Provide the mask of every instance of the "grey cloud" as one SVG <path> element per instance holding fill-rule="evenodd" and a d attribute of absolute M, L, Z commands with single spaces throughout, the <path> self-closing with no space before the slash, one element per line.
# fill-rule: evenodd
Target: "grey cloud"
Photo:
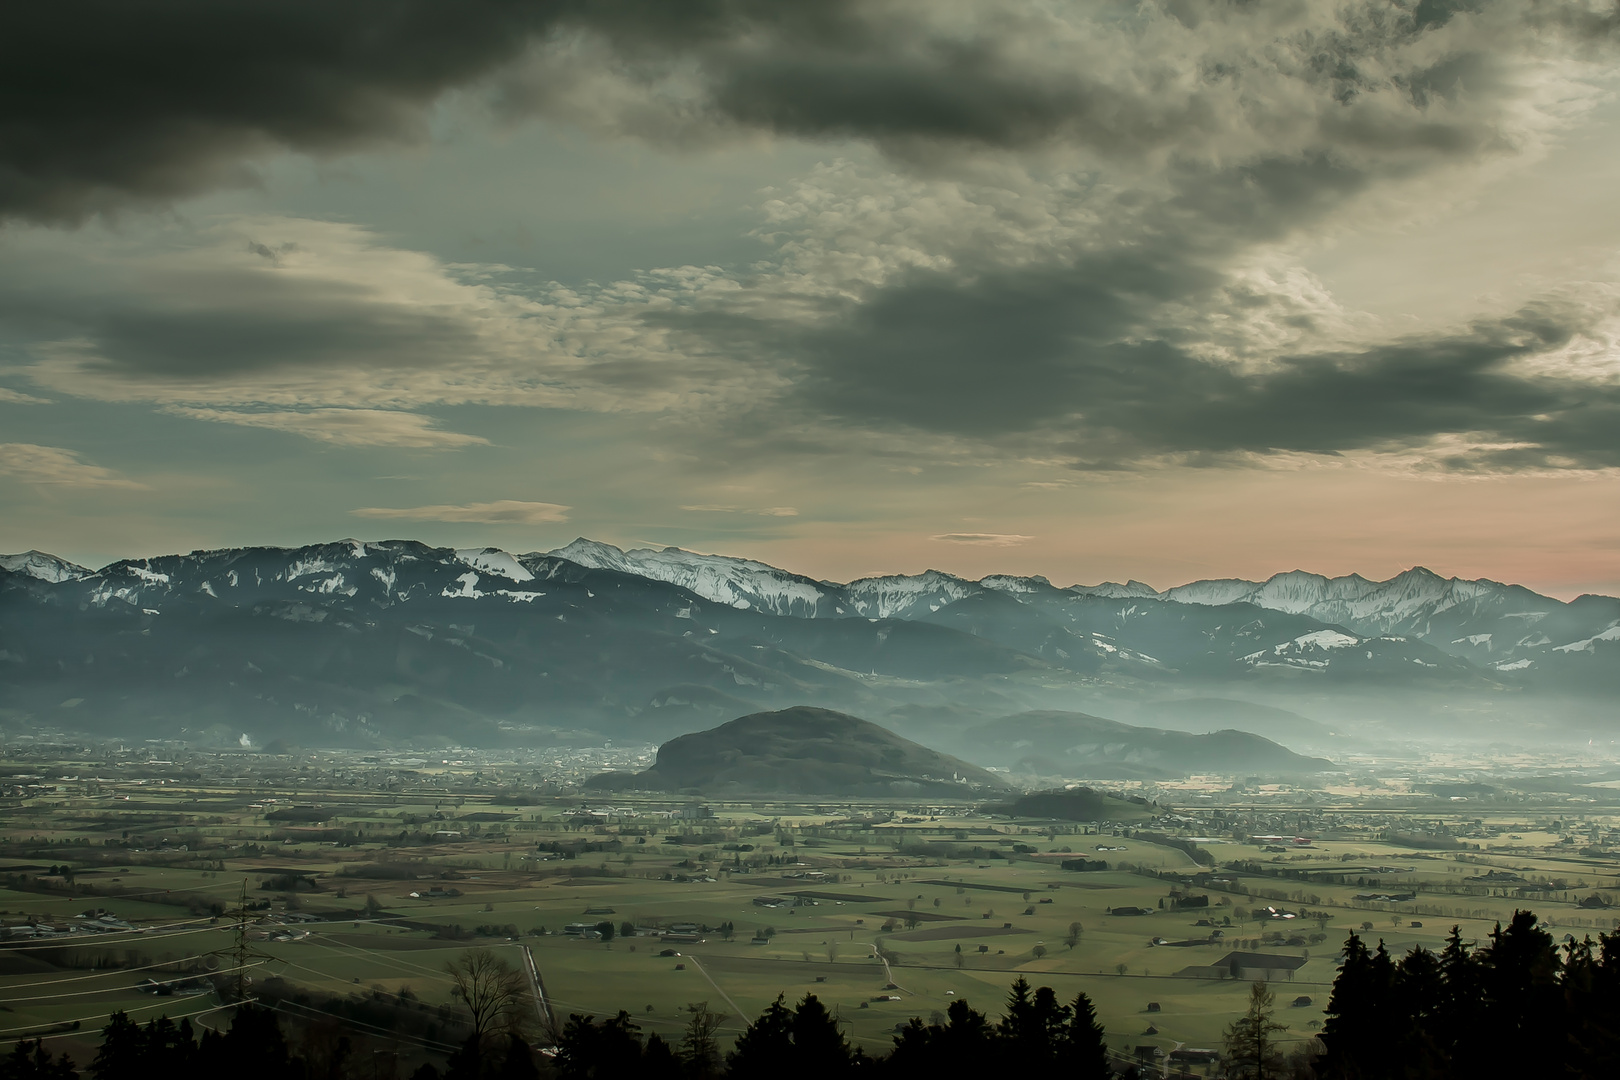
<path fill-rule="evenodd" d="M 158 202 L 228 184 L 247 183 L 244 163 L 280 148 L 327 154 L 382 140 L 420 137 L 422 108 L 445 90 L 464 83 L 521 52 L 529 36 L 555 17 L 555 4 L 444 5 L 418 0 L 332 4 L 309 0 L 256 0 L 227 4 L 181 0 L 136 5 L 107 1 L 23 6 L 9 12 L 0 57 L 0 214 L 65 223 L 130 202 Z"/>
<path fill-rule="evenodd" d="M 1064 17 L 992 4 L 947 7 L 929 2 L 783 4 L 768 0 L 700 0 L 693 2 L 546 0 L 447 6 L 422 0 L 331 4 L 308 0 L 175 0 L 137 5 L 106 1 L 18 6 L 0 40 L 0 216 L 69 224 L 129 204 L 157 204 L 224 185 L 251 183 L 251 163 L 280 150 L 330 156 L 383 142 L 425 138 L 425 109 L 447 91 L 499 79 L 503 108 L 581 114 L 612 105 L 568 103 L 568 42 L 583 37 L 604 47 L 595 65 L 647 97 L 624 107 L 656 117 L 664 81 L 684 78 L 684 98 L 670 106 L 693 123 L 763 129 L 801 136 L 871 139 L 900 154 L 916 154 L 920 142 L 1000 148 L 1072 144 L 1111 154 L 1210 146 L 1213 139 L 1284 138 L 1300 149 L 1348 144 L 1381 152 L 1453 155 L 1475 151 L 1506 121 L 1498 103 L 1510 82 L 1476 59 L 1481 48 L 1526 49 L 1530 34 L 1597 40 L 1605 21 L 1575 4 L 1482 4 L 1486 10 L 1523 13 L 1416 59 L 1400 52 L 1419 36 L 1449 33 L 1461 4 L 1166 4 L 1190 29 L 1153 7 L 1080 5 Z M 1466 89 L 1467 107 L 1431 111 L 1427 102 Z M 656 119 L 637 122 L 650 135 L 661 126 Z"/>
<path fill-rule="evenodd" d="M 799 408 L 878 427 L 895 425 L 998 442 L 1051 435 L 1085 468 L 1120 468 L 1170 454 L 1188 462 L 1285 451 L 1328 455 L 1393 447 L 1418 447 L 1442 436 L 1466 436 L 1483 448 L 1443 458 L 1442 468 L 1499 469 L 1620 466 L 1620 389 L 1565 375 L 1530 373 L 1521 363 L 1565 346 L 1592 323 L 1595 313 L 1577 304 L 1545 303 L 1444 333 L 1373 343 L 1357 349 L 1285 355 L 1252 370 L 1197 358 L 1169 327 L 1152 327 L 1152 313 L 1161 298 L 1206 303 L 1219 280 L 1183 265 L 1143 262 L 1102 262 L 1055 271 L 1029 272 L 964 285 L 933 278 L 885 291 L 841 326 L 810 335 L 797 354 L 804 366 L 796 392 Z"/>
<path fill-rule="evenodd" d="M 245 290 L 248 303 L 197 310 L 117 308 L 96 314 L 84 329 L 98 366 L 127 372 L 203 379 L 222 378 L 283 366 L 319 367 L 323 365 L 407 367 L 438 362 L 474 349 L 477 337 L 462 323 L 444 316 L 380 302 L 359 289 L 320 294 L 313 290 L 268 288 Z"/>
<path fill-rule="evenodd" d="M 37 228 L 13 232 L 10 258 L 0 262 L 0 321 L 38 357 L 71 363 L 78 374 L 65 388 L 76 394 L 93 378 L 193 387 L 205 399 L 252 402 L 253 396 L 221 399 L 205 391 L 283 374 L 307 380 L 347 372 L 421 373 L 488 356 L 492 301 L 489 290 L 460 283 L 431 257 L 380 247 L 371 235 L 350 226 L 291 218 L 218 221 L 197 229 L 62 232 Z M 330 404 L 358 404 L 342 397 Z M 257 231 L 266 239 L 243 239 Z"/>

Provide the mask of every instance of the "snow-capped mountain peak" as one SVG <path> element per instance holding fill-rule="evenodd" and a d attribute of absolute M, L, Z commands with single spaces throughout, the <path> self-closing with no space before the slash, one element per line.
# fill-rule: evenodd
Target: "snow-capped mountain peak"
<path fill-rule="evenodd" d="M 579 537 L 565 546 L 546 553 L 551 556 L 568 560 L 579 565 L 595 569 L 606 569 L 629 573 L 640 573 L 634 562 L 626 556 L 624 551 L 613 545 Z"/>
<path fill-rule="evenodd" d="M 978 582 L 983 587 L 1013 594 L 1025 594 L 1052 588 L 1050 581 L 1044 576 L 1026 576 L 992 575 L 983 578 Z"/>
<path fill-rule="evenodd" d="M 909 618 L 922 611 L 937 612 L 940 608 L 978 592 L 980 585 L 949 574 L 931 569 L 915 575 L 898 575 L 864 578 L 852 582 L 845 588 L 856 613 L 872 618 Z"/>
<path fill-rule="evenodd" d="M 675 547 L 622 550 L 610 544 L 580 538 L 547 554 L 593 568 L 618 571 L 677 585 L 715 603 L 772 614 L 808 617 L 833 614 L 836 603 L 826 586 L 807 578 L 759 562 L 728 556 L 700 554 Z"/>
<path fill-rule="evenodd" d="M 0 569 L 52 583 L 74 580 L 90 575 L 91 570 L 45 552 L 31 550 L 20 554 L 0 555 Z"/>
<path fill-rule="evenodd" d="M 1097 597 L 1107 599 L 1148 599 L 1160 597 L 1161 593 L 1148 584 L 1131 579 L 1124 584 L 1113 582 L 1103 582 L 1093 586 L 1075 585 L 1066 590 L 1076 595 Z"/>

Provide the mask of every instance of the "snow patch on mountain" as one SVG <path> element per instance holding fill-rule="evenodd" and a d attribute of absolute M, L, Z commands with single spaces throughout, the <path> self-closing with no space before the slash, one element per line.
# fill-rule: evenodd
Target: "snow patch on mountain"
<path fill-rule="evenodd" d="M 1302 648 L 1312 647 L 1326 649 L 1353 647 L 1361 643 L 1359 638 L 1333 630 L 1329 629 L 1309 633 L 1293 639 L 1293 644 Z"/>
<path fill-rule="evenodd" d="M 329 559 L 321 556 L 312 556 L 295 560 L 280 574 L 281 580 L 292 581 L 300 577 L 318 574 L 330 574 L 338 571 L 339 567 Z"/>
<path fill-rule="evenodd" d="M 329 578 L 300 586 L 301 591 L 327 595 L 338 594 L 352 597 L 358 592 L 357 588 L 352 586 L 345 587 L 344 578 L 340 572 Z"/>
<path fill-rule="evenodd" d="M 476 588 L 479 581 L 479 574 L 469 571 L 458 578 L 459 588 L 454 588 L 447 586 L 442 590 L 441 595 L 446 598 L 455 598 L 478 599 L 486 595 Z"/>
<path fill-rule="evenodd" d="M 1331 658 L 1321 655 L 1332 650 L 1351 648 L 1362 645 L 1363 639 L 1330 628 L 1307 633 L 1276 645 L 1244 656 L 1243 660 L 1253 666 L 1281 665 L 1321 670 L 1330 666 Z M 1369 650 L 1368 660 L 1374 655 Z"/>
<path fill-rule="evenodd" d="M 1607 629 L 1586 639 L 1554 647 L 1553 651 L 1566 653 L 1579 652 L 1595 652 L 1595 642 L 1620 641 L 1620 626 L 1612 626 Z"/>
<path fill-rule="evenodd" d="M 457 551 L 457 558 L 466 565 L 489 574 L 506 578 L 517 583 L 521 583 L 533 580 L 535 576 L 513 556 L 501 549 L 488 547 L 462 549 Z"/>

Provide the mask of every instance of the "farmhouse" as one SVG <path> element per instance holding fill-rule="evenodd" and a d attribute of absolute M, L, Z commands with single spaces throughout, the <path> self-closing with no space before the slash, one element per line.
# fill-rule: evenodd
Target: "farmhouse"
<path fill-rule="evenodd" d="M 1291 981 L 1293 973 L 1306 963 L 1305 957 L 1249 952 L 1233 952 L 1218 962 L 1215 966 L 1226 968 L 1229 973 L 1228 977 L 1245 981 L 1272 981 L 1279 978 L 1285 978 Z"/>

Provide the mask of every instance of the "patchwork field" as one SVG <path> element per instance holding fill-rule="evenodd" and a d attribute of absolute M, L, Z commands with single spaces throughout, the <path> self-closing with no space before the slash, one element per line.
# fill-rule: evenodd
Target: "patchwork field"
<path fill-rule="evenodd" d="M 1238 840 L 1197 819 L 1078 824 L 988 816 L 971 806 L 825 805 L 701 805 L 691 800 L 623 798 L 608 808 L 567 799 L 503 801 L 497 796 L 189 788 L 180 783 L 126 802 L 97 798 L 16 801 L 3 809 L 5 856 L 0 863 L 0 1026 L 8 1036 L 43 1034 L 91 1056 L 95 1032 L 110 1012 L 206 1018 L 223 1000 L 188 975 L 233 979 L 239 958 L 253 991 L 318 1003 L 361 997 L 438 1007 L 444 1033 L 398 1037 L 427 1050 L 454 1033 L 447 965 L 470 948 L 491 948 L 522 970 L 530 950 L 553 1018 L 628 1011 L 645 1030 L 678 1035 L 695 1001 L 728 1015 L 722 1032 L 732 1036 L 773 999 L 815 993 L 837 1012 L 851 1037 L 874 1052 L 886 1049 L 897 1025 L 941 1013 L 956 999 L 996 1015 L 1014 978 L 1092 997 L 1115 1051 L 1218 1046 L 1256 975 L 1269 975 L 1290 1042 L 1308 1040 L 1321 1026 L 1342 940 L 1351 930 L 1384 940 L 1392 951 L 1440 947 L 1453 925 L 1476 941 L 1519 906 L 1578 936 L 1615 925 L 1589 898 L 1617 889 L 1620 864 L 1568 852 L 1566 823 L 1480 818 L 1503 842 L 1477 851 L 1425 851 L 1360 830 L 1325 831 L 1304 848 Z M 151 977 L 204 993 L 157 996 L 137 988 Z M 1234 953 L 1267 957 L 1233 970 Z M 1108 869 L 1063 869 L 1079 858 Z"/>

